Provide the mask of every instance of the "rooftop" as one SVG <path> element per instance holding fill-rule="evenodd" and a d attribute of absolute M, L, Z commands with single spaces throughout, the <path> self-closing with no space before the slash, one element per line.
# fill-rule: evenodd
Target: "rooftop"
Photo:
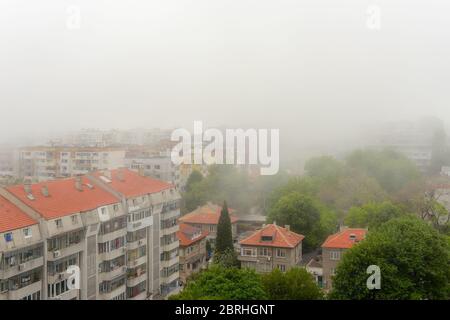
<path fill-rule="evenodd" d="M 281 227 L 275 224 L 269 224 L 260 229 L 256 231 L 248 237 L 238 242 L 242 245 L 261 246 L 268 247 L 291 248 L 295 248 L 304 238 L 304 236 L 296 233 L 286 228 Z"/>
<path fill-rule="evenodd" d="M 337 248 L 348 249 L 352 247 L 356 243 L 364 239 L 368 229 L 358 228 L 347 228 L 335 234 L 329 236 L 326 240 L 322 245 L 323 248 Z"/>
<path fill-rule="evenodd" d="M 57 180 L 53 180 L 29 185 L 30 192 L 26 192 L 26 185 L 18 185 L 5 188 L 25 204 L 36 211 L 45 219 L 52 219 L 80 212 L 89 211 L 99 207 L 119 202 L 119 200 L 111 194 L 98 187 L 93 186 L 86 177 L 81 177 L 81 188 L 78 190 L 76 184 L 77 178 L 70 178 Z"/>
<path fill-rule="evenodd" d="M 211 203 L 207 203 L 207 204 L 203 206 L 198 208 L 191 212 L 178 219 L 182 222 L 197 224 L 218 224 L 222 208 L 222 207 Z M 235 210 L 228 207 L 228 211 L 230 216 L 231 223 L 235 223 L 238 221 L 238 217 L 232 214 Z"/>
<path fill-rule="evenodd" d="M 0 232 L 5 232 L 26 227 L 33 225 L 39 223 L 33 219 L 10 202 L 6 199 L 0 196 Z"/>
<path fill-rule="evenodd" d="M 180 246 L 188 246 L 192 244 L 205 238 L 209 233 L 206 231 L 201 232 L 201 229 L 182 223 L 179 226 L 179 231 L 177 232 L 177 236 L 179 240 L 180 244 Z"/>
<path fill-rule="evenodd" d="M 133 197 L 160 192 L 164 190 L 174 188 L 172 184 L 146 176 L 142 176 L 138 173 L 124 168 L 119 168 L 121 169 L 109 170 L 107 176 L 104 171 L 98 171 L 92 174 L 99 178 L 104 183 L 108 184 L 111 188 L 127 197 Z"/>

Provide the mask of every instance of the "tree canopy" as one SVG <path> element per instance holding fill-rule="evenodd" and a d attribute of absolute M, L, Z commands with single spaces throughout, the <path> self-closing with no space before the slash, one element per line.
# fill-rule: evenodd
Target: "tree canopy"
<path fill-rule="evenodd" d="M 333 290 L 330 297 L 336 299 L 450 299 L 450 269 L 449 265 L 450 251 L 448 239 L 423 221 L 417 218 L 403 217 L 388 221 L 375 230 L 369 233 L 366 239 L 346 252 L 337 268 L 336 275 L 333 280 Z M 381 273 L 381 290 L 369 290 L 365 284 L 369 276 L 366 272 L 369 265 L 376 265 L 380 267 Z"/>
<path fill-rule="evenodd" d="M 400 206 L 397 206 L 388 201 L 380 203 L 368 203 L 360 207 L 353 207 L 349 210 L 348 214 L 345 219 L 345 225 L 352 227 L 367 227 L 370 229 L 375 228 L 379 226 L 383 223 L 395 218 L 398 218 L 407 214 L 403 210 Z"/>

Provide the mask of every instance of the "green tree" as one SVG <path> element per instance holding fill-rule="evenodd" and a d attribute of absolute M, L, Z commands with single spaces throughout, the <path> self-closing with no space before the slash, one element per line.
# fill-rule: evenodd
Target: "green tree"
<path fill-rule="evenodd" d="M 345 224 L 350 227 L 367 227 L 370 229 L 375 228 L 379 226 L 383 223 L 395 218 L 398 218 L 406 214 L 401 207 L 395 205 L 390 202 L 386 201 L 381 203 L 369 203 L 363 206 L 359 207 L 352 207 L 349 211 L 345 219 Z"/>
<path fill-rule="evenodd" d="M 311 274 L 310 274 L 303 268 L 293 268 L 284 273 L 282 273 L 279 269 L 275 269 L 270 273 L 262 277 L 263 286 L 269 300 L 317 300 L 323 298 L 323 294 L 319 287 L 316 284 Z"/>
<path fill-rule="evenodd" d="M 190 279 L 182 292 L 177 295 L 171 296 L 170 299 L 177 300 L 261 300 L 267 298 L 262 285 L 260 277 L 255 271 L 249 269 L 225 268 L 218 266 L 213 266 L 208 269 L 201 272 Z"/>
<path fill-rule="evenodd" d="M 280 198 L 274 206 L 267 217 L 268 223 L 273 223 L 275 220 L 278 225 L 289 225 L 293 231 L 304 235 L 305 239 L 303 243 L 303 247 L 306 252 L 317 247 L 323 239 L 324 235 L 321 223 L 321 214 L 326 210 L 317 201 L 310 197 L 301 194 L 297 192 L 293 192 Z M 329 214 L 329 210 L 325 213 Z"/>
<path fill-rule="evenodd" d="M 191 174 L 189 176 L 186 183 L 186 190 L 187 192 L 191 191 L 193 186 L 198 184 L 202 182 L 203 180 L 203 175 L 197 170 L 193 170 Z"/>
<path fill-rule="evenodd" d="M 222 208 L 221 213 L 217 227 L 217 231 L 215 249 L 216 254 L 220 254 L 225 252 L 230 249 L 233 250 L 232 229 L 231 222 L 228 210 L 226 201 L 225 200 Z"/>
<path fill-rule="evenodd" d="M 343 256 L 342 260 L 337 268 L 336 275 L 333 280 L 333 290 L 329 297 L 336 299 L 450 299 L 450 270 L 449 266 L 450 250 L 448 240 L 429 225 L 419 219 L 411 217 L 403 217 L 388 221 L 368 234 L 367 238 L 347 251 Z M 381 273 L 381 290 L 369 290 L 365 284 L 369 276 L 366 272 L 369 265 L 376 265 L 380 267 Z"/>
<path fill-rule="evenodd" d="M 308 176 L 320 179 L 324 183 L 336 183 L 340 177 L 344 174 L 345 169 L 344 165 L 333 157 L 329 156 L 319 157 L 310 159 L 306 162 L 304 168 Z"/>

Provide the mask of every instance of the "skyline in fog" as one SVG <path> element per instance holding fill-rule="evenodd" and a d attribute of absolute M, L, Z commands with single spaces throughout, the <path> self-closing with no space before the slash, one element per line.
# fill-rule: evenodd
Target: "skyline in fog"
<path fill-rule="evenodd" d="M 353 136 L 366 128 L 387 121 L 416 120 L 423 116 L 435 116 L 450 124 L 450 93 L 447 87 L 450 82 L 450 22 L 447 17 L 450 4 L 445 1 L 369 1 L 347 0 L 338 5 L 333 0 L 281 1 L 143 1 L 41 1 L 5 0 L 0 5 L 0 104 L 2 119 L 0 142 L 11 141 L 19 137 L 36 136 L 89 128 L 110 129 L 193 127 L 193 120 L 202 120 L 208 126 L 280 128 L 280 135 L 295 140 L 296 144 L 313 144 Z M 381 10 L 380 30 L 370 30 L 366 25 L 368 5 L 377 5 Z M 79 29 L 69 29 L 66 25 L 69 15 L 66 11 L 71 4 L 79 7 L 81 20 Z"/>

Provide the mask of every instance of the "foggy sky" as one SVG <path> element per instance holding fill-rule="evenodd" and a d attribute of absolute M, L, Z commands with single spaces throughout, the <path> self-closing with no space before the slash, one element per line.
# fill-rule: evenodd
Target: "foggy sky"
<path fill-rule="evenodd" d="M 425 115 L 435 115 L 450 123 L 450 38 L 449 1 L 373 0 L 235 0 L 70 0 L 0 0 L 0 141 L 13 140 L 17 137 L 85 128 L 184 127 L 191 128 L 194 120 L 203 120 L 207 126 L 224 125 L 248 127 L 254 126 L 281 129 L 280 134 L 299 141 L 320 141 L 353 134 L 358 130 L 385 120 L 410 119 Z M 373 3 L 381 8 L 381 29 L 377 31 L 366 28 L 367 7 Z M 78 5 L 81 11 L 80 29 L 66 28 L 69 5 Z"/>

